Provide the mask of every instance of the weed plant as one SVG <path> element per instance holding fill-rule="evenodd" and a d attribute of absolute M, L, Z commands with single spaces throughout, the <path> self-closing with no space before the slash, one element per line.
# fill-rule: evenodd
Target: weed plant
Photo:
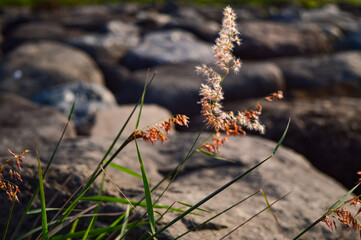
<path fill-rule="evenodd" d="M 37 239 L 126 239 L 132 231 L 139 231 L 140 226 L 144 234 L 141 239 L 157 239 L 163 232 L 182 219 L 196 210 L 207 211 L 201 208 L 205 203 L 271 159 L 276 153 L 286 135 L 289 123 L 279 141 L 270 155 L 246 171 L 240 173 L 236 177 L 193 205 L 181 203 L 189 209 L 183 210 L 170 206 L 158 205 L 159 200 L 163 197 L 182 169 L 196 151 L 212 157 L 219 158 L 220 147 L 227 141 L 229 136 L 245 135 L 247 130 L 253 130 L 263 134 L 266 128 L 258 121 L 263 107 L 259 104 L 255 104 L 255 110 L 243 111 L 236 113 L 222 111 L 223 94 L 222 85 L 230 71 L 239 72 L 242 63 L 231 54 L 235 43 L 240 44 L 239 34 L 235 21 L 236 17 L 231 7 L 225 7 L 221 31 L 213 49 L 214 54 L 218 67 L 217 71 L 205 65 L 196 67 L 197 72 L 205 76 L 205 83 L 201 85 L 199 103 L 202 107 L 201 112 L 205 119 L 204 127 L 194 138 L 192 146 L 182 162 L 171 172 L 151 189 L 144 166 L 146 162 L 142 155 L 137 142 L 144 140 L 150 144 L 167 141 L 167 135 L 175 125 L 187 126 L 189 120 L 187 116 L 179 114 L 171 117 L 167 120 L 143 130 L 138 129 L 145 97 L 147 90 L 155 75 L 145 84 L 143 93 L 127 120 L 94 171 L 87 180 L 67 201 L 59 210 L 53 219 L 49 220 L 48 214 L 51 209 L 47 209 L 43 183 L 54 158 L 58 150 L 73 113 L 76 102 L 75 100 L 63 132 L 45 169 L 42 170 L 38 154 L 38 175 L 39 183 L 13 233 L 8 232 L 9 223 L 20 191 L 15 180 L 22 181 L 19 170 L 27 150 L 18 155 L 10 151 L 12 158 L 0 162 L 0 188 L 5 191 L 12 204 L 9 210 L 8 221 L 2 235 L 2 239 L 24 239 L 28 238 Z M 104 169 L 112 167 L 120 171 L 142 179 L 144 192 L 144 197 L 139 200 L 106 196 L 103 193 L 103 186 L 106 173 Z M 361 203 L 359 197 L 354 197 L 350 200 L 346 200 L 360 183 L 358 184 L 333 205 L 316 221 L 294 238 L 298 238 L 320 222 L 325 222 L 332 230 L 336 225 L 335 220 L 339 221 L 348 228 L 356 230 L 361 232 L 361 226 L 356 217 L 360 210 L 354 216 L 344 207 L 348 204 L 359 207 Z M 107 226 L 101 227 L 96 227 L 97 216 L 102 215 L 99 211 L 99 204 L 113 202 L 126 205 L 126 210 Z M 128 144 L 135 144 L 141 175 L 112 162 Z M 277 223 L 277 219 L 272 210 L 272 205 L 278 201 L 270 203 L 262 190 L 257 191 L 224 210 L 207 219 L 203 219 L 200 224 L 176 237 L 178 239 L 183 237 L 219 216 L 228 212 L 234 207 L 257 194 L 262 194 L 267 205 L 263 211 L 269 209 Z M 37 214 L 41 217 L 41 226 L 35 228 L 23 235 L 19 235 L 19 230 L 24 223 L 25 216 L 30 213 Z M 115 147 L 129 121 L 139 106 L 139 112 L 134 130 L 116 150 Z M 98 178 L 102 180 L 98 195 L 94 196 L 85 195 Z M 197 145 L 201 132 L 207 127 L 213 130 L 207 141 Z M 171 211 L 178 212 L 178 216 L 162 225 L 158 225 L 158 221 Z M 266 101 L 276 101 L 283 97 L 282 92 L 278 91 L 266 97 Z M 130 215 L 138 208 L 145 208 L 145 214 L 134 220 Z M 219 239 L 224 239 L 259 214 L 258 213 Z M 77 227 L 80 219 L 88 217 L 89 222 L 84 229 Z M 36 196 L 40 198 L 40 209 L 31 209 Z M 91 202 L 91 206 L 76 212 L 83 202 Z M 164 210 L 160 217 L 154 213 L 160 209 Z"/>

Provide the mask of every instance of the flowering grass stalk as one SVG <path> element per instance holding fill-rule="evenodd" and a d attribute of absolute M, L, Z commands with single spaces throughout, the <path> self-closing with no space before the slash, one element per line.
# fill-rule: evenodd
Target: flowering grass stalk
<path fill-rule="evenodd" d="M 20 239 L 31 236 L 32 233 L 43 231 L 43 235 L 39 233 L 38 238 L 47 237 L 54 239 L 81 238 L 92 238 L 99 240 L 106 238 L 124 239 L 135 228 L 141 226 L 148 226 L 143 238 L 153 239 L 189 214 L 197 215 L 194 210 L 207 211 L 199 207 L 268 161 L 275 155 L 286 135 L 290 121 L 284 133 L 270 155 L 215 190 L 193 205 L 181 202 L 182 206 L 186 206 L 187 210 L 184 210 L 171 206 L 157 204 L 177 177 L 183 167 L 196 151 L 214 156 L 210 153 L 218 153 L 221 145 L 228 141 L 227 136 L 246 135 L 246 130 L 252 130 L 264 134 L 265 126 L 260 123 L 259 118 L 262 112 L 262 106 L 257 103 L 254 110 L 246 110 L 235 113 L 231 111 L 227 112 L 222 110 L 224 97 L 222 86 L 223 82 L 230 71 L 238 72 L 242 66 L 240 60 L 234 57 L 232 53 L 235 44 L 241 44 L 236 24 L 236 17 L 231 7 L 225 7 L 224 12 L 224 17 L 219 35 L 213 48 L 214 56 L 218 67 L 217 71 L 206 65 L 196 67 L 197 72 L 206 77 L 206 82 L 201 85 L 200 93 L 201 99 L 199 103 L 202 107 L 201 113 L 205 119 L 205 125 L 195 138 L 191 148 L 183 160 L 171 172 L 151 189 L 145 168 L 146 161 L 141 154 L 137 141 L 142 140 L 149 143 L 166 142 L 168 133 L 173 129 L 174 125 L 188 126 L 189 118 L 180 114 L 172 116 L 167 120 L 142 130 L 138 128 L 145 96 L 148 87 L 154 78 L 154 74 L 150 82 L 146 81 L 142 96 L 122 128 L 92 174 L 85 183 L 77 189 L 51 221 L 47 221 L 44 195 L 43 180 L 62 139 L 62 135 L 43 174 L 39 165 L 39 182 L 41 197 L 42 226 L 20 237 Z M 105 176 L 105 169 L 109 166 L 122 172 L 143 179 L 144 197 L 137 201 L 126 198 L 104 196 L 102 184 L 97 196 L 86 196 L 87 191 L 91 188 L 100 175 Z M 325 222 L 332 229 L 336 224 L 330 220 L 330 215 L 335 214 L 334 218 L 350 228 L 360 231 L 361 225 L 355 216 L 360 212 L 361 207 L 356 215 L 352 215 L 343 207 L 345 203 L 357 206 L 361 205 L 359 198 L 354 198 L 350 201 L 345 202 L 346 199 L 356 187 L 336 203 L 320 218 L 311 226 L 303 231 L 300 236 L 321 221 Z M 109 202 L 124 204 L 127 210 L 108 226 L 96 227 L 97 217 L 101 215 L 98 205 Z M 112 162 L 128 144 L 133 142 L 135 144 L 141 175 Z M 125 139 L 112 155 L 110 154 L 135 111 L 139 105 L 140 109 L 134 132 Z M 206 219 L 196 227 L 175 238 L 180 238 L 223 214 L 244 201 L 263 191 L 258 191 L 237 201 L 228 208 L 212 217 Z M 0 183 L 4 190 L 9 192 L 8 196 L 15 202 L 15 197 L 18 192 L 17 187 L 9 188 L 1 173 L 8 167 L 10 162 L 4 162 L 5 165 L 0 165 Z M 204 127 L 212 128 L 214 132 L 211 142 L 204 142 L 196 146 Z M 268 208 L 277 222 L 277 218 L 271 208 L 275 202 L 269 203 L 264 193 L 267 207 L 246 221 L 229 232 L 224 238 Z M 84 229 L 76 230 L 80 218 L 91 217 L 90 224 Z M 171 211 L 180 213 L 168 222 L 158 226 L 159 221 Z M 268 101 L 275 101 L 284 97 L 282 91 L 278 91 L 264 98 Z M 74 210 L 82 202 L 96 202 L 89 207 L 74 214 Z M 135 220 L 132 213 L 137 207 L 143 207 L 146 212 Z M 169 182 L 156 199 L 152 195 L 164 182 Z M 19 168 L 24 157 L 10 152 L 16 160 L 15 165 Z M 10 176 L 21 181 L 20 174 L 12 169 Z M 35 197 L 33 196 L 24 214 L 28 213 Z M 165 209 L 158 219 L 156 214 L 157 209 Z M 64 231 L 72 225 L 68 233 L 58 233 Z M 68 119 L 70 121 L 75 102 Z M 35 191 L 35 196 L 39 190 L 39 186 Z M 14 233 L 13 238 L 18 237 Z M 220 69 L 222 74 L 217 73 Z M 205 149 L 207 152 L 199 149 Z M 280 198 L 284 198 L 287 194 Z"/>

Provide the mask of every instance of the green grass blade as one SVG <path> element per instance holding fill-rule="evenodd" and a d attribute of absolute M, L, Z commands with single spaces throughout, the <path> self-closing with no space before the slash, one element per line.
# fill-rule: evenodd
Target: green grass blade
<path fill-rule="evenodd" d="M 39 187 L 40 200 L 41 210 L 42 229 L 42 231 L 43 239 L 47 240 L 49 239 L 48 232 L 47 216 L 46 211 L 46 207 L 44 189 L 43 182 L 43 178 L 40 160 L 38 152 L 37 151 L 38 169 Z"/>
<path fill-rule="evenodd" d="M 119 226 L 110 227 L 98 228 L 90 230 L 89 234 L 87 235 L 90 237 L 117 231 L 121 230 L 123 226 L 121 225 L 117 225 Z M 80 231 L 78 232 L 77 232 L 69 234 L 58 235 L 51 238 L 51 240 L 63 240 L 69 238 L 80 238 L 84 235 L 85 231 Z M 142 226 L 150 224 L 147 222 L 143 222 L 141 223 L 139 223 L 134 227 L 138 226 Z M 131 227 L 135 225 L 134 223 L 129 223 L 127 227 Z"/>
<path fill-rule="evenodd" d="M 94 205 L 93 205 L 77 214 L 71 217 L 66 219 L 65 221 L 60 224 L 59 224 L 49 231 L 49 238 L 50 236 L 53 240 L 54 235 L 65 227 L 73 222 L 77 219 L 81 217 L 86 213 L 94 209 L 98 204 Z"/>
<path fill-rule="evenodd" d="M 120 221 L 124 219 L 125 215 L 124 213 L 123 215 L 122 215 L 115 220 L 110 226 L 109 224 L 109 227 L 113 227 L 117 226 Z M 105 236 L 106 238 L 106 233 L 103 233 L 99 235 L 96 239 L 96 240 L 100 240 L 104 238 Z"/>
<path fill-rule="evenodd" d="M 337 201 L 328 209 L 330 210 L 335 209 L 339 207 L 346 199 L 347 198 L 352 194 L 361 183 L 358 183 L 357 185 L 350 190 Z"/>
<path fill-rule="evenodd" d="M 130 206 L 131 205 L 127 205 L 127 207 L 126 211 L 124 215 L 124 219 L 121 230 L 120 235 L 114 240 L 118 240 L 120 239 L 124 237 L 122 236 L 125 236 L 126 231 L 129 218 Z"/>
<path fill-rule="evenodd" d="M 137 119 L 135 127 L 136 130 L 138 128 L 141 116 L 142 110 L 144 104 L 144 100 L 147 89 L 148 85 L 149 86 L 148 82 L 149 70 L 148 71 L 146 79 L 144 86 L 143 91 L 141 98 L 140 104 L 140 108 Z M 152 82 L 154 80 L 156 73 L 154 73 L 151 80 L 149 81 Z"/>
<path fill-rule="evenodd" d="M 147 178 L 146 173 L 140 152 L 137 142 L 136 138 L 135 141 L 134 139 L 137 151 L 138 158 L 143 179 L 143 184 L 145 195 L 147 205 L 147 209 L 150 226 L 153 235 L 155 232 L 155 225 L 154 212 L 153 205 L 152 201 L 151 194 Z"/>
<path fill-rule="evenodd" d="M 347 197 L 349 197 L 356 189 L 361 183 L 358 183 L 357 185 L 350 190 L 337 201 L 331 206 L 325 214 L 315 221 L 310 225 L 294 238 L 292 239 L 295 240 L 299 238 L 304 234 L 307 232 L 320 222 L 326 217 L 324 216 L 326 216 L 333 212 L 331 211 L 334 209 L 336 209 L 341 206 Z"/>
<path fill-rule="evenodd" d="M 284 234 L 282 230 L 282 228 L 273 210 L 272 209 L 272 208 L 266 196 L 266 195 L 262 189 L 260 191 L 262 194 L 265 200 L 269 210 L 273 217 L 275 221 L 277 227 L 281 234 Z"/>
<path fill-rule="evenodd" d="M 286 135 L 287 134 L 291 119 L 290 118 L 287 124 L 286 128 L 281 138 L 274 149 L 273 154 L 274 155 L 275 155 L 278 149 L 282 143 Z"/>
<path fill-rule="evenodd" d="M 16 199 L 16 195 L 14 195 L 12 200 L 11 207 L 10 206 L 8 217 L 4 231 L 4 233 L 2 239 L 3 240 L 7 239 L 6 238 L 7 233 L 10 223 L 11 218 L 13 211 Z"/>
<path fill-rule="evenodd" d="M 68 120 L 59 139 L 53 152 L 52 155 L 49 160 L 43 174 L 43 178 L 45 178 L 46 175 L 60 146 L 60 145 L 71 120 L 74 111 L 76 100 L 75 98 L 73 103 L 72 108 L 68 116 Z M 13 240 L 16 236 L 21 227 L 27 213 L 30 209 L 34 200 L 37 195 L 39 191 L 39 186 L 37 186 L 29 202 L 28 203 L 26 208 L 21 217 L 13 234 L 12 235 L 11 240 Z"/>
<path fill-rule="evenodd" d="M 289 195 L 291 193 L 288 193 L 284 195 L 280 198 L 270 204 L 270 205 L 264 208 L 260 211 L 242 223 L 228 233 L 226 235 L 219 239 L 220 240 L 224 239 L 228 236 L 230 235 L 235 231 L 246 224 L 247 223 L 249 222 L 256 217 L 265 211 L 269 209 L 269 206 L 271 207 L 272 206 Z"/>
<path fill-rule="evenodd" d="M 102 197 L 96 196 L 92 196 L 88 197 L 84 197 L 79 200 L 86 201 L 105 202 L 103 203 L 111 202 L 125 204 L 129 204 L 129 202 L 135 206 L 135 205 L 143 207 L 147 207 L 147 203 L 145 202 L 134 201 L 126 199 L 113 197 L 101 196 Z M 168 206 L 155 204 L 154 206 L 153 204 L 153 208 L 160 209 L 167 209 L 170 207 Z M 183 213 L 185 211 L 178 208 L 172 208 L 174 207 L 170 208 L 171 211 Z"/>
<path fill-rule="evenodd" d="M 185 206 L 189 207 L 193 207 L 194 206 L 183 202 L 177 201 L 177 203 L 178 203 Z M 211 211 L 200 208 L 197 208 L 197 210 L 209 213 L 213 213 Z"/>
<path fill-rule="evenodd" d="M 197 225 L 189 230 L 178 236 L 173 240 L 175 240 L 180 238 L 186 235 L 192 231 L 194 231 L 200 228 L 207 223 L 211 221 L 217 217 L 221 215 L 235 207 L 240 204 L 252 197 L 258 193 L 259 193 L 259 190 L 257 191 L 245 198 L 234 204 L 228 208 L 219 213 L 203 222 Z"/>
<path fill-rule="evenodd" d="M 138 178 L 141 179 L 142 179 L 142 175 L 139 174 L 127 168 L 121 166 L 114 163 L 109 163 L 109 167 L 110 166 L 120 171 L 128 174 Z M 106 160 L 105 162 L 107 162 Z M 148 181 L 150 181 L 149 179 Z"/>
<path fill-rule="evenodd" d="M 216 159 L 222 160 L 226 160 L 226 159 L 213 153 L 206 151 L 205 151 L 201 149 L 196 149 L 197 152 L 201 153 Z"/>

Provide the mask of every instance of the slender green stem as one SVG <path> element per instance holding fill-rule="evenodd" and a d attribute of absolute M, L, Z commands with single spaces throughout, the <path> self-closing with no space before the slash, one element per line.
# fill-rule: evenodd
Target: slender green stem
<path fill-rule="evenodd" d="M 15 203 L 16 199 L 16 195 L 14 195 L 12 201 L 11 206 L 9 212 L 9 214 L 6 225 L 2 239 L 3 240 L 7 239 L 6 238 L 7 233 L 9 226 L 11 218 Z"/>

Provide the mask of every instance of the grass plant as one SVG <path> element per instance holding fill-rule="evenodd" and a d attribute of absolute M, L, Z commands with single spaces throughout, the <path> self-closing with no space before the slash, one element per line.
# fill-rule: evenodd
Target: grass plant
<path fill-rule="evenodd" d="M 162 198 L 194 153 L 199 152 L 209 156 L 219 158 L 220 147 L 227 141 L 229 136 L 245 135 L 247 130 L 254 130 L 263 133 L 265 128 L 259 121 L 259 117 L 262 111 L 262 106 L 258 103 L 253 110 L 247 110 L 236 113 L 222 111 L 223 94 L 222 85 L 230 71 L 239 71 L 242 63 L 231 54 L 235 43 L 240 44 L 239 34 L 235 21 L 236 16 L 230 7 L 225 7 L 224 16 L 219 36 L 213 49 L 216 62 L 223 74 L 218 73 L 210 67 L 203 65 L 195 68 L 198 72 L 206 77 L 205 83 L 201 85 L 200 95 L 201 95 L 202 114 L 205 118 L 204 126 L 195 137 L 192 145 L 184 159 L 177 167 L 151 189 L 145 168 L 147 161 L 142 156 L 138 141 L 143 140 L 151 144 L 157 142 L 166 142 L 168 134 L 175 125 L 188 126 L 188 116 L 179 114 L 171 117 L 167 120 L 143 130 L 138 128 L 147 89 L 156 76 L 154 75 L 145 84 L 142 95 L 122 128 L 92 174 L 72 195 L 60 209 L 46 208 L 45 190 L 43 182 L 55 156 L 59 149 L 63 137 L 68 125 L 67 123 L 62 135 L 44 171 L 42 170 L 38 156 L 38 177 L 39 183 L 32 196 L 21 219 L 17 223 L 16 231 L 11 234 L 9 239 L 73 239 L 77 238 L 88 239 L 125 239 L 133 231 L 139 231 L 139 226 L 144 235 L 141 239 L 157 239 L 159 235 L 189 214 L 201 217 L 195 210 L 208 211 L 201 207 L 211 199 L 258 168 L 275 156 L 286 135 L 290 121 L 285 127 L 285 131 L 269 156 L 243 172 L 196 203 L 192 205 L 188 203 L 177 202 L 188 209 L 183 210 L 172 205 L 159 205 L 158 201 Z M 112 167 L 123 173 L 142 179 L 144 196 L 141 200 L 131 200 L 121 193 L 125 198 L 105 196 L 103 191 L 104 179 L 109 178 L 105 171 L 106 167 Z M 361 232 L 361 226 L 354 215 L 350 215 L 344 208 L 345 204 L 360 205 L 360 198 L 354 198 L 350 201 L 345 201 L 359 185 L 356 185 L 329 209 L 325 214 L 294 238 L 297 239 L 320 222 L 325 222 L 331 229 L 335 224 L 330 224 L 329 216 L 336 214 L 335 218 L 345 225 Z M 267 207 L 224 235 L 221 239 L 225 238 L 267 209 L 271 212 L 277 225 L 281 228 L 272 209 L 273 204 L 287 196 L 287 194 L 270 204 L 263 190 L 257 190 L 252 194 L 223 210 L 206 219 L 192 229 L 179 235 L 175 239 L 181 238 L 223 214 L 257 194 L 263 194 Z M 112 162 L 126 146 L 133 143 L 135 144 L 141 175 L 135 172 Z M 100 215 L 108 216 L 112 213 L 101 213 L 99 209 L 100 204 L 112 202 L 126 205 L 126 210 L 122 213 L 114 213 L 118 217 L 107 226 L 97 227 L 96 223 Z M 36 214 L 41 216 L 41 226 L 35 228 L 20 237 L 17 232 L 22 227 L 26 214 Z M 19 190 L 17 186 L 4 178 L 1 173 L 0 183 L 12 202 L 9 217 L 9 223 Z M 125 139 L 118 149 L 114 149 L 129 121 L 133 116 L 138 106 L 140 108 L 134 132 Z M 10 166 L 11 160 L 5 160 L 0 167 L 2 173 L 6 167 L 11 170 L 11 177 L 21 181 L 20 174 Z M 87 195 L 88 191 L 99 177 L 101 180 L 101 186 L 96 196 Z M 213 130 L 207 141 L 197 145 L 202 131 L 207 127 Z M 179 215 L 166 223 L 159 225 L 160 220 L 170 212 L 178 212 Z M 266 101 L 276 101 L 283 97 L 280 91 L 265 97 Z M 133 212 L 140 207 L 145 208 L 145 214 L 137 219 L 131 217 Z M 23 154 L 17 155 L 10 151 L 15 160 L 15 165 L 19 168 L 24 158 Z M 80 229 L 79 221 L 84 218 L 91 218 L 86 228 Z M 39 196 L 41 209 L 31 209 L 36 196 Z M 55 210 L 59 212 L 52 219 L 48 219 L 47 213 Z M 77 211 L 81 204 L 87 202 L 91 204 L 87 207 Z M 68 118 L 69 124 L 75 107 L 75 100 Z M 6 227 L 2 239 L 7 239 L 7 227 Z M 158 192 L 158 197 L 154 198 L 153 192 Z M 161 192 L 159 186 L 166 185 Z M 165 210 L 157 215 L 160 210 Z"/>

